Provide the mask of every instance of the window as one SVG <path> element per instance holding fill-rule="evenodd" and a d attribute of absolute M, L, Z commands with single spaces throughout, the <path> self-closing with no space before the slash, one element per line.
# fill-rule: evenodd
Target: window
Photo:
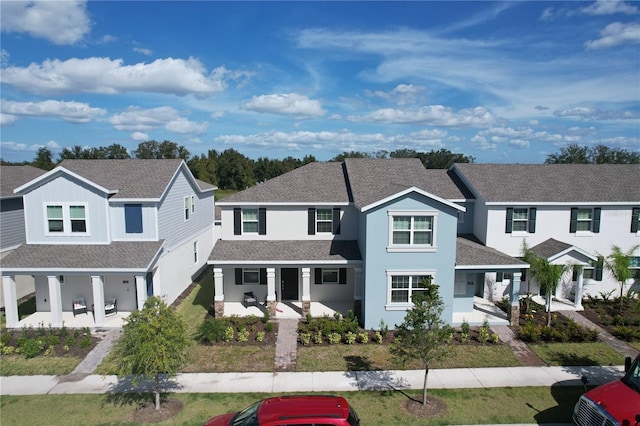
<path fill-rule="evenodd" d="M 632 209 L 631 228 L 631 232 L 636 233 L 636 232 L 640 231 L 640 207 L 634 207 Z"/>
<path fill-rule="evenodd" d="M 125 222 L 125 233 L 143 233 L 142 204 L 125 204 L 124 208 Z"/>
<path fill-rule="evenodd" d="M 235 281 L 236 285 L 267 285 L 266 268 L 235 268 Z"/>
<path fill-rule="evenodd" d="M 75 204 L 71 205 L 67 204 L 59 205 L 46 205 L 47 229 L 48 233 L 54 234 L 69 235 L 74 234 L 87 233 L 87 223 L 86 206 Z"/>
<path fill-rule="evenodd" d="M 191 213 L 194 214 L 195 212 L 195 197 L 193 194 L 191 197 Z"/>
<path fill-rule="evenodd" d="M 46 210 L 47 212 L 48 231 L 52 233 L 64 232 L 63 210 L 63 206 L 54 205 L 56 206 L 47 206 Z"/>
<path fill-rule="evenodd" d="M 346 276 L 346 268 L 315 268 L 315 284 L 346 284 L 347 279 Z"/>
<path fill-rule="evenodd" d="M 184 221 L 189 220 L 191 212 L 191 198 L 187 196 L 188 197 L 184 197 Z"/>
<path fill-rule="evenodd" d="M 427 282 L 433 278 L 431 275 L 403 275 L 389 275 L 389 300 L 390 304 L 410 304 L 414 294 L 425 291 Z"/>
<path fill-rule="evenodd" d="M 599 233 L 600 227 L 600 222 L 601 208 L 571 208 L 570 228 L 570 232 L 573 233 L 588 232 Z"/>
<path fill-rule="evenodd" d="M 397 250 L 422 250 L 426 249 L 430 251 L 435 249 L 435 235 L 434 231 L 436 218 L 434 213 L 421 215 L 410 215 L 395 212 L 397 213 L 389 213 L 390 223 L 390 235 L 389 239 L 390 243 L 388 250 L 392 251 Z"/>
<path fill-rule="evenodd" d="M 331 209 L 317 209 L 316 214 L 316 225 L 318 233 L 331 233 L 333 228 L 333 224 L 332 211 Z"/>
<path fill-rule="evenodd" d="M 193 244 L 194 264 L 198 262 L 198 243 L 196 240 Z"/>
<path fill-rule="evenodd" d="M 507 208 L 506 213 L 506 224 L 505 233 L 524 232 L 535 233 L 536 215 L 536 208 L 528 208 Z"/>
<path fill-rule="evenodd" d="M 258 209 L 243 209 L 242 214 L 242 229 L 243 233 L 258 233 Z"/>

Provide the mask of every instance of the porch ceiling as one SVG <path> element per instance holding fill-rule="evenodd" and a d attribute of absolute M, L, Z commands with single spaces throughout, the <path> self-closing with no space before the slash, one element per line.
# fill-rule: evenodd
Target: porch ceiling
<path fill-rule="evenodd" d="M 113 269 L 122 270 L 138 270 L 142 272 L 146 271 L 160 252 L 163 241 L 155 241 L 151 242 L 114 242 L 108 245 L 59 245 L 25 244 L 8 254 L 2 261 L 2 267 L 3 273 L 51 270 L 55 271 L 76 269 L 96 271 Z"/>
<path fill-rule="evenodd" d="M 351 262 L 355 261 L 361 262 L 362 258 L 356 241 L 352 240 L 288 240 L 284 241 L 250 240 L 235 241 L 219 240 L 214 247 L 209 258 L 209 263 L 214 264 L 241 262 L 245 263 L 249 261 L 262 262 Z"/>

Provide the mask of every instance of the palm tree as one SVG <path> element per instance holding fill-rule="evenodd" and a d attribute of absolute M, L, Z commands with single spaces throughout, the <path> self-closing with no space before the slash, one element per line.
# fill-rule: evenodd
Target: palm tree
<path fill-rule="evenodd" d="M 616 245 L 613 245 L 611 254 L 605 258 L 604 263 L 605 268 L 609 270 L 611 274 L 618 282 L 620 286 L 620 313 L 623 308 L 623 303 L 624 287 L 627 280 L 633 277 L 633 272 L 630 268 L 630 264 L 634 253 L 640 246 L 640 245 L 636 245 L 630 248 L 630 250 L 626 252 L 622 252 L 622 249 Z"/>
<path fill-rule="evenodd" d="M 530 289 L 531 285 L 531 280 L 536 274 L 536 270 L 535 266 L 538 259 L 538 255 L 528 246 L 527 242 L 523 238 L 522 249 L 522 260 L 528 263 L 530 266 L 529 272 L 527 278 L 527 289 L 526 308 L 526 312 L 529 313 L 530 311 L 530 307 L 531 293 Z"/>
<path fill-rule="evenodd" d="M 570 266 L 568 265 L 559 265 L 550 263 L 547 259 L 538 258 L 533 262 L 535 263 L 536 279 L 541 289 L 546 292 L 547 327 L 551 325 L 551 304 L 552 296 L 559 284 L 561 277 L 569 270 Z"/>

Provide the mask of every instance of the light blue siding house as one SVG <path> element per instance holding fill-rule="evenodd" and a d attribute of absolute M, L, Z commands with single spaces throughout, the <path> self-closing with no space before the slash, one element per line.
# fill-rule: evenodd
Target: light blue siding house
<path fill-rule="evenodd" d="M 130 311 L 141 309 L 148 295 L 159 295 L 170 304 L 183 292 L 205 265 L 214 243 L 214 186 L 195 180 L 183 160 L 65 160 L 54 169 L 15 188 L 14 192 L 23 197 L 26 222 L 26 242 L 4 258 L 1 266 L 8 327 L 18 327 L 35 322 L 55 327 L 76 325 L 96 327 L 121 326 L 122 320 Z M 16 276 L 34 276 L 37 312 L 30 319 L 18 320 L 15 290 Z"/>

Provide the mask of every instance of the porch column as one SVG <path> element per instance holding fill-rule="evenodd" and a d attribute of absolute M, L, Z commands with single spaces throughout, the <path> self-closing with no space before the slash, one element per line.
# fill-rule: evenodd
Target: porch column
<path fill-rule="evenodd" d="M 49 293 L 51 317 L 51 323 L 52 327 L 60 328 L 63 324 L 62 313 L 62 308 L 61 291 L 60 282 L 57 276 L 47 276 Z"/>
<path fill-rule="evenodd" d="M 4 276 L 3 274 L 2 278 L 5 307 L 6 327 L 9 328 L 17 328 L 19 320 L 17 300 L 16 284 L 14 276 Z"/>
<path fill-rule="evenodd" d="M 574 307 L 579 310 L 583 310 L 582 302 L 584 278 L 583 268 L 580 266 L 577 270 L 577 281 L 575 294 L 574 299 Z M 5 298 L 6 301 L 6 295 Z"/>
<path fill-rule="evenodd" d="M 310 291 L 310 268 L 302 268 L 302 316 L 305 317 L 311 312 L 310 306 L 311 302 Z"/>
<path fill-rule="evenodd" d="M 101 276 L 91 276 L 91 281 L 92 285 L 93 295 L 94 322 L 96 327 L 100 327 L 104 326 L 105 320 L 104 297 L 104 283 Z"/>
<path fill-rule="evenodd" d="M 512 275 L 511 285 L 510 300 L 510 309 L 508 313 L 508 317 L 511 326 L 518 326 L 519 324 L 520 307 L 519 302 L 519 297 L 521 277 L 522 273 L 520 272 L 514 272 Z"/>
<path fill-rule="evenodd" d="M 362 268 L 354 268 L 354 312 L 356 316 L 362 320 L 362 310 L 363 290 L 364 292 L 363 285 Z"/>
<path fill-rule="evenodd" d="M 276 313 L 277 297 L 276 299 L 275 268 L 266 268 L 267 278 L 267 300 L 266 298 L 267 310 L 271 317 L 275 317 Z"/>
<path fill-rule="evenodd" d="M 146 280 L 146 275 L 135 275 L 135 283 L 137 303 L 137 309 L 142 310 L 147 297 Z"/>
<path fill-rule="evenodd" d="M 221 268 L 213 268 L 214 282 L 214 315 L 216 318 L 220 318 L 224 316 L 224 276 Z"/>

